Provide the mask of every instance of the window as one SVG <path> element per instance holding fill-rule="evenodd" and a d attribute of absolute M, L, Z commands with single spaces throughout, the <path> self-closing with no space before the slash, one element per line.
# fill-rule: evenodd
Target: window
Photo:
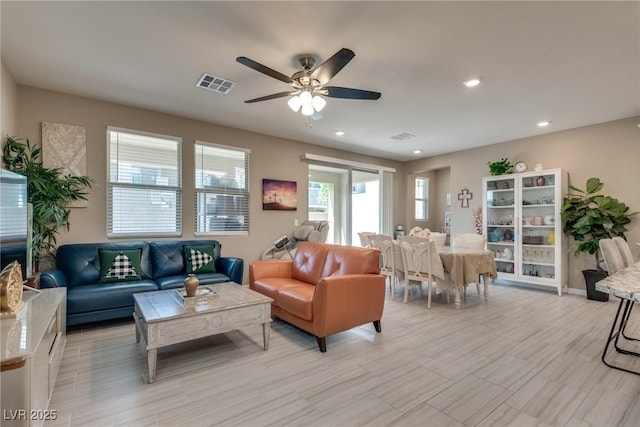
<path fill-rule="evenodd" d="M 181 166 L 181 138 L 167 136 L 109 127 L 107 131 L 108 147 L 108 198 L 107 231 L 109 237 L 148 236 L 181 236 L 182 210 Z"/>
<path fill-rule="evenodd" d="M 0 246 L 6 246 L 11 243 L 17 243 L 26 245 L 28 229 L 27 184 L 27 179 L 23 176 L 4 169 L 0 169 L 0 194 L 1 198 L 0 209 Z"/>
<path fill-rule="evenodd" d="M 213 234 L 218 235 L 225 234 L 248 235 L 249 227 L 249 150 L 196 141 L 195 146 L 195 177 L 196 199 L 196 213 L 195 230 L 196 234 Z"/>
<path fill-rule="evenodd" d="M 415 220 L 428 220 L 428 188 L 429 180 L 425 178 L 415 178 Z"/>

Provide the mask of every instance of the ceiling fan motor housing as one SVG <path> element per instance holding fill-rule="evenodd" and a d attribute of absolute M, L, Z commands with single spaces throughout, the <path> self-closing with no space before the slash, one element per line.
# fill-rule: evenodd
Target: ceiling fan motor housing
<path fill-rule="evenodd" d="M 308 56 L 304 56 L 299 59 L 299 61 L 303 69 L 307 71 L 311 70 L 315 65 L 316 61 L 314 57 Z"/>

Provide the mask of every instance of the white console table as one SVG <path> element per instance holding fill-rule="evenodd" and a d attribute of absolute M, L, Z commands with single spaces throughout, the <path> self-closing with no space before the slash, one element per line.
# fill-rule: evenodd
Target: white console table
<path fill-rule="evenodd" d="M 5 426 L 35 426 L 42 425 L 44 421 L 57 419 L 56 410 L 49 410 L 48 406 L 61 362 L 66 339 L 66 288 L 44 289 L 39 293 L 25 291 L 23 299 L 27 305 L 25 311 L 16 318 L 0 317 L 0 345 L 1 367 L 0 377 L 1 389 L 1 402 L 0 425 Z"/>

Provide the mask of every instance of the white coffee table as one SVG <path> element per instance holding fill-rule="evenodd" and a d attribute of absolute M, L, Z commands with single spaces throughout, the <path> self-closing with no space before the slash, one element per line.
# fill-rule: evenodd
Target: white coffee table
<path fill-rule="evenodd" d="M 218 293 L 218 299 L 185 307 L 176 296 L 176 290 L 167 290 L 134 294 L 135 307 L 134 318 L 136 325 L 136 342 L 143 338 L 148 354 L 149 383 L 155 382 L 157 349 L 161 347 L 197 339 L 238 329 L 249 325 L 262 324 L 264 350 L 268 350 L 271 319 L 271 298 L 232 282 L 205 286 Z"/>

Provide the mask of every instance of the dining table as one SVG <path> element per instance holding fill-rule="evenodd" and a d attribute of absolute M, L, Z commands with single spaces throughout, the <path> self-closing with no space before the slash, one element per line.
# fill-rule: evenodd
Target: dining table
<path fill-rule="evenodd" d="M 604 364 L 612 368 L 623 371 L 640 375 L 640 372 L 619 365 L 607 360 L 608 351 L 612 342 L 614 348 L 618 353 L 631 356 L 640 357 L 640 353 L 631 350 L 627 347 L 623 347 L 621 343 L 621 337 L 626 341 L 640 341 L 640 337 L 631 337 L 624 333 L 627 325 L 634 303 L 640 302 L 640 261 L 629 266 L 596 283 L 596 290 L 607 293 L 621 299 L 602 354 L 602 360 Z"/>
<path fill-rule="evenodd" d="M 455 303 L 456 309 L 460 309 L 461 305 L 461 294 L 468 285 L 478 283 L 481 276 L 484 289 L 484 298 L 487 302 L 489 295 L 489 280 L 497 278 L 497 271 L 493 252 L 485 249 L 457 248 L 449 246 L 438 247 L 438 253 L 443 264 L 444 270 L 451 274 L 451 280 L 455 294 Z"/>
<path fill-rule="evenodd" d="M 458 248 L 449 246 L 437 246 L 437 255 L 433 252 L 433 256 L 439 256 L 446 273 L 450 274 L 451 278 L 451 283 L 449 286 L 447 280 L 436 280 L 436 286 L 437 292 L 448 291 L 452 288 L 455 294 L 455 305 L 456 309 L 460 309 L 462 304 L 462 296 L 466 287 L 471 284 L 479 283 L 481 277 L 484 288 L 484 298 L 487 302 L 489 295 L 489 280 L 497 278 L 497 270 L 493 252 L 485 249 Z M 395 248 L 395 267 L 400 281 L 404 271 L 399 244 L 396 241 Z M 435 273 L 436 279 L 444 279 L 439 277 Z"/>

